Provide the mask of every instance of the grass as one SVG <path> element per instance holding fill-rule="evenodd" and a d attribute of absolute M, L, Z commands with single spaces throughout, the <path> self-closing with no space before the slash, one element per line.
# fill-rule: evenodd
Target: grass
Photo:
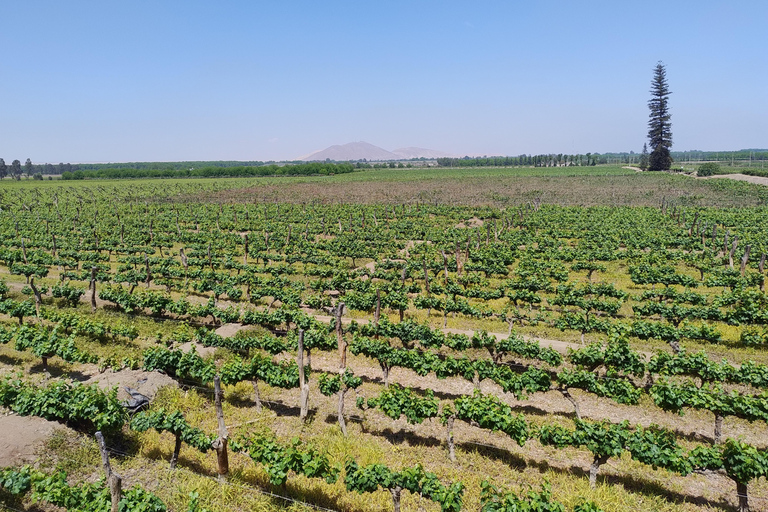
<path fill-rule="evenodd" d="M 45 181 L 25 180 L 0 182 L 0 188 L 10 193 L 24 193 L 36 188 L 60 190 L 79 194 L 93 188 L 109 190 L 117 196 L 158 200 L 169 198 L 186 201 L 249 202 L 401 204 L 410 203 L 436 203 L 458 205 L 516 207 L 540 198 L 543 204 L 576 205 L 580 206 L 601 205 L 658 206 L 662 200 L 686 206 L 743 206 L 768 204 L 768 187 L 729 180 L 696 180 L 684 175 L 665 173 L 640 173 L 618 166 L 596 166 L 592 167 L 529 168 L 440 168 L 378 169 L 331 176 L 200 179 Z"/>
<path fill-rule="evenodd" d="M 426 203 L 479 206 L 514 207 L 539 199 L 545 204 L 582 206 L 601 205 L 658 206 L 663 200 L 687 206 L 739 206 L 768 204 L 768 190 L 760 185 L 722 180 L 695 180 L 686 176 L 663 173 L 636 173 L 620 167 L 593 167 L 589 168 L 456 169 L 380 170 L 348 174 L 320 179 L 303 178 L 281 183 L 260 182 L 258 186 L 226 190 L 207 197 L 221 202 L 242 201 L 245 197 L 262 202 L 308 202 L 308 197 L 314 203 L 381 203 L 385 204 Z"/>

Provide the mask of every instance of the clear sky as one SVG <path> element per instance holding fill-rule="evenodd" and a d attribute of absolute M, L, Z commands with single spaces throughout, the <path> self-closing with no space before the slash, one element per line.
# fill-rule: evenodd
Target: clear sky
<path fill-rule="evenodd" d="M 646 139 L 650 82 L 657 61 L 665 62 L 670 89 L 674 150 L 730 150 L 768 146 L 768 0 L 526 1 L 379 0 L 325 1 L 6 0 L 0 4 L 0 101 L 0 155 L 5 161 L 70 162 L 293 159 L 334 144 L 363 140 L 387 149 L 416 146 L 459 154 L 516 155 L 520 154 L 640 151 Z"/>

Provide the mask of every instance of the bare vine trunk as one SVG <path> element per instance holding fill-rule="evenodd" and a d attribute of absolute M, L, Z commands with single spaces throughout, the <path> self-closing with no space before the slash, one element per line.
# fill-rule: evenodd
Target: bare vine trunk
<path fill-rule="evenodd" d="M 596 486 L 596 480 L 599 470 L 600 466 L 606 462 L 608 458 L 607 456 L 601 456 L 595 455 L 592 463 L 590 467 L 589 476 L 589 480 L 590 488 L 594 489 Z"/>
<path fill-rule="evenodd" d="M 722 426 L 724 417 L 722 415 L 715 413 L 714 436 L 714 444 L 722 444 Z"/>
<path fill-rule="evenodd" d="M 393 502 L 394 512 L 400 512 L 401 487 L 397 486 L 389 490 L 392 496 Z"/>
<path fill-rule="evenodd" d="M 222 393 L 219 374 L 214 377 L 215 405 L 218 423 L 218 432 L 219 436 L 212 444 L 212 448 L 216 451 L 218 467 L 218 477 L 219 481 L 225 480 L 229 472 L 228 454 L 227 450 L 228 438 L 228 432 L 225 425 L 222 406 Z"/>
<path fill-rule="evenodd" d="M 175 439 L 175 443 L 174 450 L 172 456 L 170 460 L 170 468 L 173 469 L 175 468 L 178 460 L 181 447 L 182 443 L 181 434 L 176 434 Z"/>
<path fill-rule="evenodd" d="M 747 485 L 736 481 L 737 489 L 737 493 L 739 501 L 739 512 L 749 512 L 750 510 L 748 502 L 748 489 Z"/>
<path fill-rule="evenodd" d="M 91 308 L 93 314 L 96 310 L 96 277 L 97 267 L 91 267 L 91 278 L 90 282 L 91 296 Z"/>
<path fill-rule="evenodd" d="M 572 396 L 569 392 L 567 388 L 562 387 L 558 389 L 563 396 L 567 400 L 573 405 L 575 414 L 578 420 L 581 420 L 580 408 L 576 400 Z"/>
<path fill-rule="evenodd" d="M 448 417 L 446 424 L 447 432 L 447 442 L 449 453 L 449 457 L 452 462 L 456 462 L 455 451 L 455 447 L 453 431 L 454 423 L 455 419 L 455 415 L 453 415 Z"/>
<path fill-rule="evenodd" d="M 340 427 L 344 436 L 348 435 L 347 434 L 346 424 L 344 416 L 344 401 L 346 390 L 342 382 L 342 387 L 338 393 L 338 409 L 337 407 L 338 420 Z"/>

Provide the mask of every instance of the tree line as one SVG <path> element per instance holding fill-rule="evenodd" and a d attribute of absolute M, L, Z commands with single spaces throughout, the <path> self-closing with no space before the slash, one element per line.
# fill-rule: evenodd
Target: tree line
<path fill-rule="evenodd" d="M 217 167 L 211 166 L 199 168 L 179 169 L 134 169 L 130 168 L 68 171 L 62 173 L 62 180 L 105 179 L 153 178 L 217 177 L 287 176 L 306 175 L 327 175 L 347 173 L 355 171 L 354 165 L 346 163 L 312 162 L 292 165 L 279 165 L 275 164 L 256 166 Z"/>
<path fill-rule="evenodd" d="M 550 154 L 530 155 L 524 154 L 517 156 L 497 156 L 474 158 L 466 156 L 462 158 L 441 157 L 436 159 L 438 166 L 445 167 L 548 167 L 573 166 L 590 166 L 611 163 L 610 156 L 614 159 L 618 158 L 612 155 L 601 155 L 597 153 L 591 153 L 570 155 L 562 154 Z M 631 164 L 629 157 L 635 154 L 622 154 L 621 159 Z"/>
<path fill-rule="evenodd" d="M 10 176 L 12 178 L 17 180 L 21 179 L 22 174 L 26 173 L 28 178 L 32 176 L 35 172 L 34 166 L 29 158 L 28 158 L 23 166 L 18 159 L 12 161 L 11 166 L 7 165 L 3 158 L 0 158 L 0 179 Z"/>

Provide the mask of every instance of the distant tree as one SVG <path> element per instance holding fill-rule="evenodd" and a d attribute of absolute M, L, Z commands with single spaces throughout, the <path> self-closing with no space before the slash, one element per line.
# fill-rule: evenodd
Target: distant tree
<path fill-rule="evenodd" d="M 650 113 L 648 125 L 649 127 L 648 136 L 651 148 L 651 153 L 649 157 L 649 170 L 653 171 L 670 170 L 672 159 L 670 152 L 672 146 L 671 115 L 669 111 L 668 97 L 671 93 L 668 88 L 665 66 L 659 61 L 654 70 L 654 76 L 652 81 L 651 98 L 648 102 Z"/>
<path fill-rule="evenodd" d="M 7 176 L 8 171 L 8 167 L 5 162 L 4 159 L 0 158 L 0 179 L 2 179 Z"/>
<path fill-rule="evenodd" d="M 30 159 L 28 157 L 24 165 L 24 172 L 26 175 L 28 179 L 33 175 L 34 169 L 33 165 Z"/>
<path fill-rule="evenodd" d="M 646 171 L 649 165 L 649 156 L 647 146 L 647 144 L 643 144 L 643 149 L 640 155 L 638 166 L 641 170 Z"/>
<path fill-rule="evenodd" d="M 15 158 L 12 162 L 12 163 L 10 167 L 10 173 L 12 177 L 18 180 L 20 179 L 22 172 L 21 164 L 19 160 Z"/>

